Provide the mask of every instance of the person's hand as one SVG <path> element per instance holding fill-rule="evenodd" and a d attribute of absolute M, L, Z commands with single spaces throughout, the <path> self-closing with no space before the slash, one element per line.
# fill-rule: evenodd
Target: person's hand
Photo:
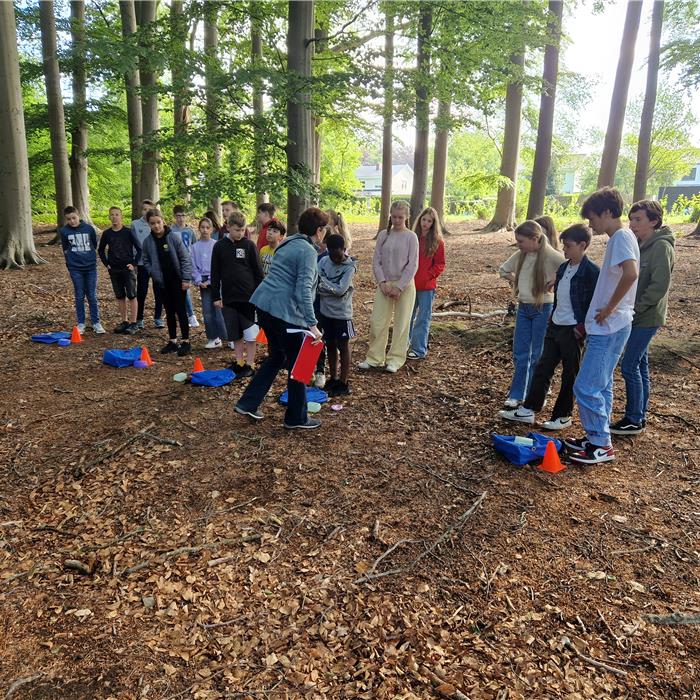
<path fill-rule="evenodd" d="M 128 263 L 127 268 L 129 271 L 133 271 L 134 269 L 134 265 Z"/>
<path fill-rule="evenodd" d="M 313 333 L 314 337 L 314 344 L 315 344 L 321 341 L 323 336 L 317 325 L 314 325 L 309 328 L 309 332 Z"/>
<path fill-rule="evenodd" d="M 200 284 L 200 288 L 206 288 L 210 286 L 210 282 L 206 281 L 208 282 L 203 282 Z"/>
<path fill-rule="evenodd" d="M 598 309 L 596 314 L 593 319 L 601 326 L 605 321 L 611 314 L 613 310 L 607 306 L 601 309 Z"/>
<path fill-rule="evenodd" d="M 380 282 L 379 287 L 380 291 L 386 296 L 390 295 L 389 294 L 389 288 L 386 282 Z"/>
<path fill-rule="evenodd" d="M 402 290 L 401 290 L 397 287 L 392 287 L 389 291 L 388 295 L 390 298 L 397 299 L 401 296 Z"/>
<path fill-rule="evenodd" d="M 219 309 L 222 309 L 223 307 L 223 302 L 220 300 L 216 300 L 218 301 L 214 301 L 214 306 Z"/>
<path fill-rule="evenodd" d="M 547 283 L 546 288 L 545 287 L 546 292 L 553 292 L 555 287 L 555 281 L 552 281 Z"/>
<path fill-rule="evenodd" d="M 182 290 L 185 291 L 190 287 L 190 283 L 188 282 L 183 281 L 181 287 L 182 285 Z"/>

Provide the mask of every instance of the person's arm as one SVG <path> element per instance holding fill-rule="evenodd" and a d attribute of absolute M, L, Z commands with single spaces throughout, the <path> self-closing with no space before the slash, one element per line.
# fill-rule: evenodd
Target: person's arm
<path fill-rule="evenodd" d="M 372 265 L 373 267 L 373 273 L 376 281 L 384 293 L 383 285 L 387 281 L 382 268 L 382 249 L 386 241 L 387 235 L 386 231 L 382 231 L 378 234 L 375 246 Z"/>
<path fill-rule="evenodd" d="M 672 247 L 668 244 L 664 242 L 654 246 L 661 249 L 658 254 L 655 254 L 649 262 L 651 270 L 651 276 L 649 282 L 643 290 L 639 290 L 635 308 L 636 313 L 655 306 L 666 296 L 670 287 L 672 273 L 675 255 Z"/>
<path fill-rule="evenodd" d="M 91 226 L 91 230 L 90 237 L 92 245 L 94 251 L 96 251 L 98 247 L 98 241 L 97 232 L 94 226 Z"/>
<path fill-rule="evenodd" d="M 110 238 L 109 231 L 105 231 L 101 237 L 99 242 L 98 249 L 98 254 L 101 261 L 108 270 L 109 268 L 107 256 L 105 250 Z"/>
<path fill-rule="evenodd" d="M 190 253 L 191 260 L 192 266 L 192 278 L 194 286 L 200 286 L 202 279 L 202 273 L 200 267 L 201 263 L 197 245 L 193 243 Z"/>
<path fill-rule="evenodd" d="M 512 284 L 515 284 L 515 272 L 517 268 L 517 262 L 521 251 L 518 251 L 511 256 L 499 267 L 499 276 Z"/>
<path fill-rule="evenodd" d="M 130 269 L 134 269 L 138 263 L 141 257 L 142 247 L 140 242 L 133 229 L 130 229 L 130 236 L 132 244 L 132 251 L 135 251 L 133 258 L 133 262 L 130 266 L 126 266 Z"/>
<path fill-rule="evenodd" d="M 418 237 L 414 232 L 400 234 L 408 237 L 408 260 L 395 287 L 402 292 L 414 279 L 418 268 L 419 246 Z"/>
<path fill-rule="evenodd" d="M 303 317 L 310 330 L 318 337 L 321 337 L 317 327 L 317 321 L 313 307 L 314 301 L 314 290 L 317 273 L 317 257 L 315 249 L 310 245 L 304 244 L 297 268 L 297 281 L 295 293 L 299 308 Z"/>
<path fill-rule="evenodd" d="M 141 263 L 149 274 L 151 273 L 151 266 L 150 245 L 148 239 L 145 239 L 142 246 Z"/>
<path fill-rule="evenodd" d="M 429 279 L 437 279 L 444 271 L 446 266 L 445 261 L 445 251 L 444 242 L 440 241 L 438 247 L 433 256 L 429 270 Z"/>
<path fill-rule="evenodd" d="M 221 307 L 221 277 L 220 273 L 221 269 L 220 260 L 220 247 L 218 242 L 213 248 L 210 266 L 210 284 L 212 299 L 212 301 Z"/>
<path fill-rule="evenodd" d="M 334 283 L 329 280 L 319 265 L 319 290 L 325 292 L 330 295 L 341 297 L 345 294 L 351 285 L 356 271 L 354 263 L 353 265 L 344 265 L 341 276 L 338 283 Z"/>
<path fill-rule="evenodd" d="M 248 252 L 249 263 L 252 269 L 256 289 L 264 278 L 259 252 L 255 244 L 249 238 L 248 240 L 249 245 L 247 246 Z"/>
<path fill-rule="evenodd" d="M 613 312 L 626 293 L 633 285 L 638 277 L 638 272 L 637 261 L 633 259 L 621 261 L 620 266 L 622 269 L 622 275 L 610 299 L 605 307 L 597 310 L 594 319 L 598 324 L 602 324 Z"/>
<path fill-rule="evenodd" d="M 192 267 L 191 258 L 186 246 L 180 237 L 174 237 L 176 250 L 180 264 L 180 272 L 183 290 L 189 288 L 192 278 Z"/>

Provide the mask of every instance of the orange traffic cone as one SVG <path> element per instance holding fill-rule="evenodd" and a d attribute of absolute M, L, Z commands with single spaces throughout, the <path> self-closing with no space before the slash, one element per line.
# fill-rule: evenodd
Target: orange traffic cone
<path fill-rule="evenodd" d="M 193 369 L 192 372 L 194 373 L 204 371 L 204 367 L 199 357 L 196 357 L 194 363 Z"/>
<path fill-rule="evenodd" d="M 262 344 L 268 344 L 268 341 L 265 333 L 263 329 L 261 327 L 255 341 L 258 342 Z"/>
<path fill-rule="evenodd" d="M 561 462 L 554 441 L 550 440 L 547 444 L 544 455 L 543 462 L 537 467 L 541 470 L 550 473 L 558 473 L 566 468 Z"/>
<path fill-rule="evenodd" d="M 154 363 L 146 346 L 142 346 L 140 358 L 141 362 L 145 362 L 148 367 L 152 366 Z"/>
<path fill-rule="evenodd" d="M 74 326 L 72 333 L 70 338 L 71 344 L 84 342 L 83 341 L 83 340 L 79 330 L 77 326 Z"/>

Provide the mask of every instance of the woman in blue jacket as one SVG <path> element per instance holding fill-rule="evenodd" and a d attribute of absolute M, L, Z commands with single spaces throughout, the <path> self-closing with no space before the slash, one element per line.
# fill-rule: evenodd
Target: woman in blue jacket
<path fill-rule="evenodd" d="M 259 420 L 264 416 L 258 409 L 280 370 L 285 367 L 290 373 L 306 334 L 298 332 L 289 333 L 288 330 L 309 330 L 319 341 L 322 335 L 318 328 L 313 306 L 317 281 L 317 254 L 314 245 L 326 229 L 329 219 L 324 211 L 312 206 L 299 216 L 298 233 L 288 237 L 278 245 L 268 274 L 249 299 L 257 308 L 258 321 L 268 340 L 268 356 L 251 381 L 235 407 L 237 413 Z M 288 429 L 313 429 L 320 427 L 320 421 L 307 416 L 306 388 L 303 383 L 293 380 L 290 375 L 288 379 L 288 402 L 283 426 Z"/>

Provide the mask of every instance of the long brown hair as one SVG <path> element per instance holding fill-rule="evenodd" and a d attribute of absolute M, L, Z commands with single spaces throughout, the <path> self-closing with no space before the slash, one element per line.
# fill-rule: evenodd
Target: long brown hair
<path fill-rule="evenodd" d="M 534 219 L 543 229 L 547 237 L 550 246 L 556 250 L 559 250 L 559 235 L 552 217 L 545 215 Z"/>
<path fill-rule="evenodd" d="M 332 209 L 328 209 L 326 212 L 330 218 L 329 227 L 329 233 L 336 233 L 342 236 L 345 242 L 345 250 L 349 251 L 352 244 L 352 238 L 346 222 L 341 212 L 336 211 Z"/>
<path fill-rule="evenodd" d="M 430 257 L 434 255 L 443 239 L 441 226 L 439 217 L 435 208 L 429 206 L 424 209 L 415 220 L 414 225 L 414 230 L 420 240 L 422 233 L 421 220 L 424 215 L 428 214 L 432 216 L 433 222 L 428 232 L 425 237 L 425 249 L 426 255 Z"/>
<path fill-rule="evenodd" d="M 515 235 L 538 241 L 539 245 L 534 270 L 531 292 L 535 299 L 535 305 L 539 307 L 542 306 L 547 284 L 544 267 L 546 254 L 549 244 L 542 226 L 534 220 L 526 220 L 515 228 Z M 527 254 L 521 251 L 518 260 L 515 274 L 514 291 L 516 298 L 519 291 L 518 286 L 520 273 Z"/>

